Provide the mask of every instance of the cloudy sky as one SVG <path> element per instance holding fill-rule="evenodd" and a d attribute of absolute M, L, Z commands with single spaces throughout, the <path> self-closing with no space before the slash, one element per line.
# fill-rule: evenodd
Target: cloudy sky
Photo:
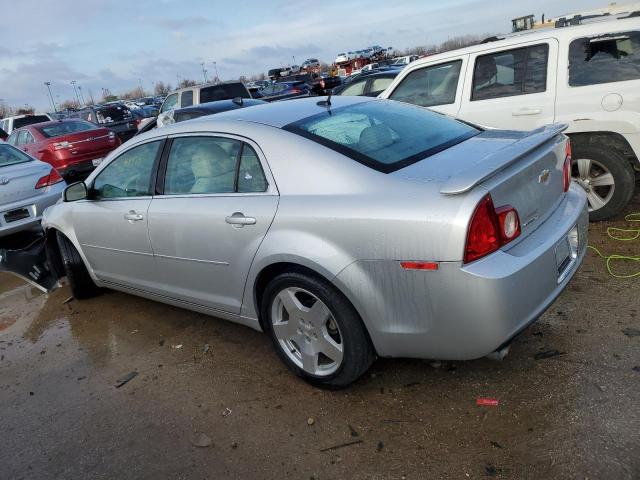
<path fill-rule="evenodd" d="M 98 99 L 105 87 L 117 94 L 142 84 L 149 91 L 155 82 L 162 81 L 175 85 L 178 78 L 203 79 L 200 63 L 204 62 L 210 78 L 215 72 L 214 61 L 221 79 L 234 79 L 243 74 L 251 75 L 294 62 L 299 63 L 311 56 L 330 62 L 339 51 L 362 49 L 374 44 L 402 49 L 407 47 L 438 43 L 450 37 L 472 33 L 497 33 L 510 31 L 512 18 L 528 14 L 555 16 L 605 5 L 608 0 L 538 0 L 534 11 L 529 0 L 449 0 L 445 2 L 422 0 L 321 0 L 314 2 L 283 0 L 24 0 L 18 1 L 2 0 L 0 4 L 2 40 L 0 44 L 0 99 L 13 106 L 31 105 L 40 110 L 51 109 L 44 81 L 50 81 L 56 102 L 73 98 L 72 79 Z"/>

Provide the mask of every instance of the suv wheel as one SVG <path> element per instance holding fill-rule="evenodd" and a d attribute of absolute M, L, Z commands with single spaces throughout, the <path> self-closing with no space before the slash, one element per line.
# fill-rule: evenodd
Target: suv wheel
<path fill-rule="evenodd" d="M 279 275 L 269 283 L 263 295 L 262 314 L 267 331 L 270 335 L 278 355 L 291 371 L 315 386 L 334 389 L 346 387 L 360 377 L 368 369 L 375 359 L 375 353 L 359 315 L 345 297 L 329 282 L 302 273 L 292 272 Z"/>
<path fill-rule="evenodd" d="M 599 221 L 611 217 L 624 208 L 633 195 L 635 187 L 635 175 L 632 167 L 625 157 L 616 150 L 593 145 L 574 143 L 572 147 L 572 176 L 575 182 L 583 188 L 587 195 L 590 221 Z"/>

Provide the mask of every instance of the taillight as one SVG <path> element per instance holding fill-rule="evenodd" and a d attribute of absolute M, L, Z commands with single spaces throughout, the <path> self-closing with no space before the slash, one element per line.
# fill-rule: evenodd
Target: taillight
<path fill-rule="evenodd" d="M 56 150 L 67 149 L 71 147 L 71 143 L 67 141 L 62 141 L 64 142 L 57 142 L 52 144 L 52 145 L 55 151 Z"/>
<path fill-rule="evenodd" d="M 300 89 L 296 88 L 292 88 L 290 91 L 290 93 L 300 93 L 301 91 Z"/>
<path fill-rule="evenodd" d="M 566 143 L 565 154 L 565 158 L 563 168 L 563 187 L 564 193 L 568 191 L 571 181 L 571 165 L 572 151 L 571 146 L 570 139 L 567 139 Z"/>
<path fill-rule="evenodd" d="M 326 81 L 322 80 L 318 83 L 320 83 L 320 86 L 323 90 L 325 87 L 325 82 Z"/>
<path fill-rule="evenodd" d="M 472 217 L 468 230 L 464 256 L 464 263 L 468 263 L 494 252 L 520 235 L 521 231 L 519 217 L 517 212 L 512 206 L 506 206 L 495 209 L 491 195 L 486 195 L 479 203 Z"/>
<path fill-rule="evenodd" d="M 115 141 L 115 139 L 116 137 L 114 132 L 112 131 L 110 131 L 108 135 L 108 141 L 111 142 Z"/>
<path fill-rule="evenodd" d="M 57 171 L 56 169 L 52 168 L 49 174 L 40 178 L 36 183 L 35 188 L 38 189 L 53 185 L 63 181 L 63 179 Z"/>

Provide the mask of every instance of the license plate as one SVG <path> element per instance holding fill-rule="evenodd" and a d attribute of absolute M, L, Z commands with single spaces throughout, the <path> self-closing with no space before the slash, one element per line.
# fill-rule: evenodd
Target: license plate
<path fill-rule="evenodd" d="M 16 221 L 30 217 L 29 209 L 24 208 L 8 211 L 4 216 L 6 223 L 10 223 Z"/>
<path fill-rule="evenodd" d="M 98 159 L 93 159 L 92 162 L 93 166 L 94 166 L 98 167 L 96 166 L 100 165 L 103 160 L 103 158 L 96 158 Z"/>
<path fill-rule="evenodd" d="M 558 283 L 565 279 L 569 272 L 571 266 L 578 255 L 579 245 L 579 236 L 577 226 L 574 226 L 566 236 L 555 246 L 555 254 L 558 278 Z"/>

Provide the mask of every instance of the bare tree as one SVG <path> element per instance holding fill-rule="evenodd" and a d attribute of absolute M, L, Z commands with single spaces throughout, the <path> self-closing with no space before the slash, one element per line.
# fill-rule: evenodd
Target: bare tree
<path fill-rule="evenodd" d="M 17 109 L 15 113 L 17 115 L 26 115 L 32 114 L 36 113 L 34 107 L 28 105 L 24 105 L 26 106 Z"/>
<path fill-rule="evenodd" d="M 58 105 L 58 106 L 60 110 L 74 109 L 78 109 L 80 106 L 77 100 L 66 100 L 62 102 Z"/>
<path fill-rule="evenodd" d="M 131 90 L 125 92 L 120 95 L 120 98 L 126 100 L 131 100 L 141 98 L 146 96 L 147 94 L 143 88 L 139 86 L 137 87 L 136 87 Z"/>
<path fill-rule="evenodd" d="M 194 80 L 187 79 L 182 79 L 178 85 L 178 88 L 184 88 L 191 87 L 197 85 L 197 82 Z"/>
<path fill-rule="evenodd" d="M 155 86 L 154 91 L 155 95 L 161 96 L 165 96 L 169 94 L 172 90 L 172 88 L 170 84 L 165 84 L 165 83 L 161 81 L 155 84 Z"/>
<path fill-rule="evenodd" d="M 7 118 L 5 117 L 11 116 L 12 111 L 11 107 L 3 102 L 1 102 L 0 105 L 0 119 Z"/>

